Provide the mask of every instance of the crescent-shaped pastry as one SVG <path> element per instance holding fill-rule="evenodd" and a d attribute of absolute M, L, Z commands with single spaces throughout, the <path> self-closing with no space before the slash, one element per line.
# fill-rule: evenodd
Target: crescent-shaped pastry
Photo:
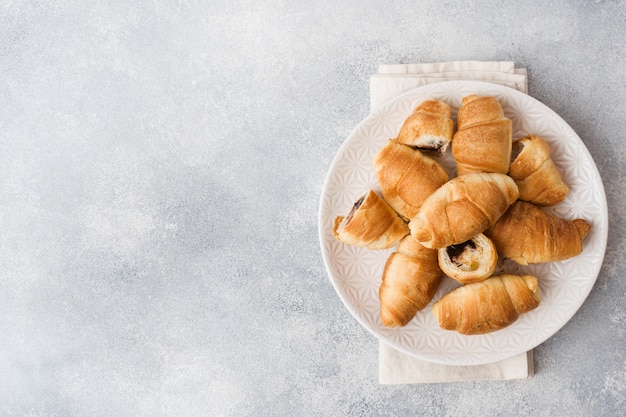
<path fill-rule="evenodd" d="M 520 192 L 520 199 L 542 206 L 551 206 L 565 199 L 569 192 L 569 188 L 564 182 L 551 157 L 551 150 L 547 142 L 539 136 L 529 135 L 513 142 L 513 153 L 514 157 L 510 167 L 509 174 L 517 184 Z"/>
<path fill-rule="evenodd" d="M 409 219 L 415 215 L 425 199 L 449 179 L 447 172 L 439 163 L 418 150 L 402 144 L 392 139 L 387 142 L 374 157 L 373 163 L 383 197 L 390 206 L 405 219 Z"/>
<path fill-rule="evenodd" d="M 396 251 L 390 255 L 385 265 L 382 277 L 382 281 L 379 291 L 381 322 L 388 327 L 403 327 L 414 318 L 417 312 L 427 306 L 432 299 L 439 285 L 442 276 L 442 272 L 437 261 L 437 250 L 425 248 L 409 235 L 401 240 Z"/>
<path fill-rule="evenodd" d="M 334 223 L 333 232 L 336 239 L 344 243 L 355 246 L 378 250 L 390 248 L 409 233 L 408 226 L 390 206 L 373 190 L 369 190 L 357 200 L 347 216 L 337 216 Z"/>
<path fill-rule="evenodd" d="M 471 335 L 490 333 L 504 328 L 515 322 L 520 315 L 536 308 L 541 300 L 537 278 L 529 275 L 520 276 L 507 274 L 493 276 L 483 281 L 462 286 L 455 289 L 445 295 L 433 304 L 432 311 L 438 322 L 440 327 L 447 330 L 454 330 L 462 334 Z"/>
<path fill-rule="evenodd" d="M 412 235 L 426 247 L 439 249 L 464 242 L 482 232 L 498 220 L 508 208 L 518 197 L 518 190 L 513 180 L 507 175 L 495 173 L 473 173 L 453 178 L 428 197 L 421 207 L 417 215 L 410 220 L 409 227 Z"/>
<path fill-rule="evenodd" d="M 461 106 L 458 111 L 457 122 L 457 130 L 452 139 L 452 154 L 457 164 L 457 174 L 462 175 L 474 172 L 493 172 L 506 174 L 509 169 L 512 146 L 512 121 L 505 116 L 500 103 L 495 97 L 487 96 L 480 96 L 472 94 L 463 98 Z"/>
<path fill-rule="evenodd" d="M 427 99 L 419 104 L 414 110 L 412 114 L 405 120 L 397 136 L 399 142 L 419 149 L 436 151 L 440 153 L 445 153 L 452 139 L 454 123 L 451 117 L 451 111 L 449 105 L 442 101 L 434 99 Z"/>
<path fill-rule="evenodd" d="M 438 250 L 438 258 L 439 264 L 443 272 L 448 276 L 463 284 L 467 284 L 484 280 L 492 275 L 497 264 L 498 256 L 496 248 L 492 241 L 481 233 L 458 245 L 452 245 Z"/>
<path fill-rule="evenodd" d="M 523 265 L 564 260 L 579 255 L 583 249 L 583 240 L 591 229 L 591 225 L 584 219 L 567 220 L 546 213 L 543 209 L 529 202 L 519 200 L 514 203 L 498 221 L 485 232 L 494 243 L 500 255 Z"/>

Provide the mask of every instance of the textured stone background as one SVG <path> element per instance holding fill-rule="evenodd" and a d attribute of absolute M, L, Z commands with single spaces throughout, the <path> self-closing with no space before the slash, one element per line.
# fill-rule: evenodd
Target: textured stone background
<path fill-rule="evenodd" d="M 626 205 L 626 117 L 626 1 L 556 1 L 530 7 L 527 2 L 367 1 L 94 1 L 0 1 L 0 416 L 312 416 L 411 415 L 624 416 L 626 391 L 626 221 L 623 216 Z M 574 318 L 559 332 L 535 350 L 537 376 L 523 381 L 381 386 L 377 382 L 377 341 L 351 317 L 330 285 L 320 254 L 317 232 L 317 208 L 326 171 L 343 140 L 368 111 L 368 78 L 382 64 L 464 60 L 510 60 L 529 70 L 530 94 L 556 111 L 579 133 L 600 168 L 610 208 L 610 232 L 605 262 L 592 293 Z"/>

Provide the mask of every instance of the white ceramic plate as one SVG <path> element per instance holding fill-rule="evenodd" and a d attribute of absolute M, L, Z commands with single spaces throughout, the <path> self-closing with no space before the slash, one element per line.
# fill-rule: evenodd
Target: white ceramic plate
<path fill-rule="evenodd" d="M 340 148 L 328 172 L 320 203 L 319 228 L 322 253 L 333 286 L 348 309 L 363 326 L 377 337 L 398 350 L 421 359 L 437 363 L 459 365 L 485 364 L 508 358 L 536 347 L 550 337 L 569 321 L 586 299 L 596 280 L 604 258 L 608 231 L 608 215 L 605 193 L 596 165 L 584 144 L 571 127 L 554 112 L 537 100 L 516 90 L 491 83 L 468 81 L 450 81 L 428 85 L 405 93 L 371 114 L 356 127 Z M 503 261 L 496 272 L 527 273 L 538 276 L 542 300 L 538 308 L 523 315 L 509 327 L 490 334 L 468 336 L 440 329 L 431 312 L 432 302 L 404 328 L 387 329 L 380 321 L 378 292 L 384 263 L 394 249 L 376 251 L 348 246 L 335 240 L 332 233 L 334 217 L 348 213 L 356 199 L 368 188 L 380 191 L 372 164 L 372 158 L 388 139 L 396 136 L 402 123 L 418 103 L 428 98 L 437 98 L 450 104 L 454 118 L 462 98 L 473 93 L 494 96 L 500 101 L 507 117 L 513 121 L 513 139 L 532 133 L 543 137 L 551 146 L 553 159 L 571 190 L 565 201 L 547 210 L 567 219 L 584 218 L 592 224 L 591 233 L 585 238 L 583 254 L 565 261 L 521 267 L 511 261 Z M 444 277 L 433 302 L 456 286 L 452 279 Z M 449 151 L 439 160 L 450 173 L 454 174 L 454 164 Z"/>

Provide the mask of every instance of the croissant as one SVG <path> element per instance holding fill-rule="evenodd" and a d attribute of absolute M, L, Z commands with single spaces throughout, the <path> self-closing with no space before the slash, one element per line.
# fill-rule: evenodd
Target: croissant
<path fill-rule="evenodd" d="M 442 274 L 437 261 L 437 250 L 425 248 L 409 235 L 401 240 L 396 251 L 390 255 L 385 265 L 382 277 L 382 283 L 379 290 L 381 322 L 388 327 L 403 327 L 414 318 L 417 312 L 425 307 L 432 300 L 441 280 Z"/>
<path fill-rule="evenodd" d="M 442 248 L 464 242 L 482 232 L 494 223 L 518 197 L 518 190 L 513 180 L 507 175 L 495 173 L 473 173 L 453 178 L 433 193 L 425 200 L 416 216 L 411 219 L 409 223 L 410 232 L 420 243 L 429 248 Z"/>
<path fill-rule="evenodd" d="M 425 155 L 418 150 L 402 144 L 394 140 L 389 140 L 385 146 L 375 155 L 373 163 L 384 200 L 398 213 L 404 218 L 409 219 L 414 216 L 425 199 L 448 180 L 449 176 L 443 167 L 433 159 Z"/>
<path fill-rule="evenodd" d="M 445 153 L 452 139 L 454 123 L 451 117 L 451 110 L 448 104 L 439 100 L 433 99 L 429 99 L 422 102 L 415 108 L 413 112 L 404 122 L 398 134 L 397 139 L 399 142 L 419 149 L 436 151 L 440 153 Z"/>
<path fill-rule="evenodd" d="M 534 135 L 529 135 L 513 142 L 513 161 L 510 166 L 509 174 L 517 184 L 520 192 L 520 199 L 542 206 L 548 206 L 553 205 L 564 200 L 569 191 L 568 186 L 564 183 L 560 174 L 553 162 L 549 145 L 542 137 Z"/>
<path fill-rule="evenodd" d="M 585 219 L 567 220 L 548 214 L 541 208 L 530 203 L 519 200 L 513 204 L 497 222 L 484 233 L 492 239 L 501 256 L 509 258 L 519 264 L 523 265 L 564 260 L 575 256 L 581 253 L 583 249 L 583 240 L 590 231 L 591 226 Z"/>
<path fill-rule="evenodd" d="M 452 139 L 452 154 L 457 164 L 457 174 L 462 175 L 473 172 L 493 172 L 506 174 L 509 169 L 512 145 L 512 121 L 506 117 L 500 104 L 495 97 L 470 95 L 462 98 L 462 104 L 458 111 L 457 120 L 457 130 Z"/>
<path fill-rule="evenodd" d="M 498 260 L 498 256 L 496 248 L 492 241 L 481 233 L 468 240 L 458 245 L 452 245 L 438 250 L 438 259 L 440 267 L 445 274 L 450 277 L 463 284 L 481 281 L 489 277 L 493 274 Z"/>
<path fill-rule="evenodd" d="M 470 335 L 489 333 L 506 327 L 516 321 L 520 315 L 534 309 L 539 305 L 541 298 L 536 277 L 528 275 L 519 276 L 507 274 L 493 276 L 483 281 L 462 286 L 455 289 L 445 295 L 433 304 L 432 311 L 438 322 L 440 327 L 447 330 L 455 330 L 461 334 Z"/>
<path fill-rule="evenodd" d="M 358 199 L 347 216 L 336 216 L 334 224 L 333 233 L 337 240 L 350 245 L 372 249 L 388 249 L 409 233 L 408 226 L 388 204 L 373 190 L 369 190 Z"/>

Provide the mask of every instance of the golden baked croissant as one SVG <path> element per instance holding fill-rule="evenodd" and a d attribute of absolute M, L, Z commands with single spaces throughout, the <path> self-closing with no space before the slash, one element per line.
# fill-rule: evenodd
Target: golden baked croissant
<path fill-rule="evenodd" d="M 438 250 L 438 257 L 439 265 L 443 272 L 448 276 L 463 284 L 478 282 L 490 277 L 494 271 L 498 260 L 498 256 L 496 248 L 492 241 L 481 233 L 458 245 L 452 245 Z"/>
<path fill-rule="evenodd" d="M 382 283 L 379 290 L 381 322 L 388 327 L 404 326 L 413 319 L 417 312 L 425 307 L 432 300 L 441 280 L 442 274 L 437 261 L 437 250 L 425 248 L 409 235 L 401 240 L 396 251 L 390 255 L 385 265 L 382 277 Z"/>
<path fill-rule="evenodd" d="M 439 100 L 433 99 L 429 99 L 422 102 L 415 108 L 413 112 L 404 122 L 398 134 L 397 139 L 399 142 L 419 149 L 436 151 L 440 153 L 445 153 L 452 139 L 454 123 L 451 117 L 451 111 L 448 104 Z"/>
<path fill-rule="evenodd" d="M 404 218 L 409 219 L 414 216 L 425 199 L 448 180 L 449 176 L 443 167 L 433 159 L 425 155 L 418 150 L 402 144 L 392 139 L 375 155 L 373 162 L 377 178 L 385 201 L 398 213 Z"/>
<path fill-rule="evenodd" d="M 548 214 L 541 208 L 531 203 L 517 200 L 496 223 L 485 232 L 493 241 L 500 255 L 511 259 L 521 265 L 558 261 L 573 257 L 581 253 L 583 249 L 583 240 L 590 230 L 591 226 L 585 219 L 567 220 Z"/>
<path fill-rule="evenodd" d="M 409 233 L 408 226 L 390 206 L 373 190 L 369 190 L 358 199 L 347 216 L 336 216 L 333 231 L 336 239 L 350 245 L 372 249 L 388 249 Z"/>
<path fill-rule="evenodd" d="M 494 223 L 518 197 L 518 190 L 513 180 L 507 175 L 495 173 L 473 173 L 453 178 L 437 190 L 426 199 L 417 214 L 409 221 L 409 227 L 412 235 L 426 247 L 437 249 L 464 242 L 482 232 Z"/>
<path fill-rule="evenodd" d="M 455 330 L 460 333 L 468 335 L 483 334 L 499 330 L 515 322 L 521 314 L 532 310 L 539 305 L 541 299 L 536 277 L 528 275 L 519 276 L 507 274 L 493 276 L 483 281 L 462 286 L 455 289 L 445 295 L 433 304 L 432 311 L 442 329 Z"/>
<path fill-rule="evenodd" d="M 452 139 L 452 154 L 457 164 L 457 174 L 462 175 L 473 172 L 493 172 L 505 174 L 509 171 L 512 142 L 512 121 L 506 117 L 500 104 L 495 97 L 470 95 L 462 98 L 462 104 L 458 111 L 457 120 L 457 130 Z"/>
<path fill-rule="evenodd" d="M 534 135 L 529 135 L 513 142 L 513 160 L 510 166 L 509 174 L 517 184 L 520 192 L 520 199 L 544 206 L 553 205 L 564 200 L 569 191 L 554 163 L 550 155 L 551 151 L 549 145 L 542 137 Z"/>

